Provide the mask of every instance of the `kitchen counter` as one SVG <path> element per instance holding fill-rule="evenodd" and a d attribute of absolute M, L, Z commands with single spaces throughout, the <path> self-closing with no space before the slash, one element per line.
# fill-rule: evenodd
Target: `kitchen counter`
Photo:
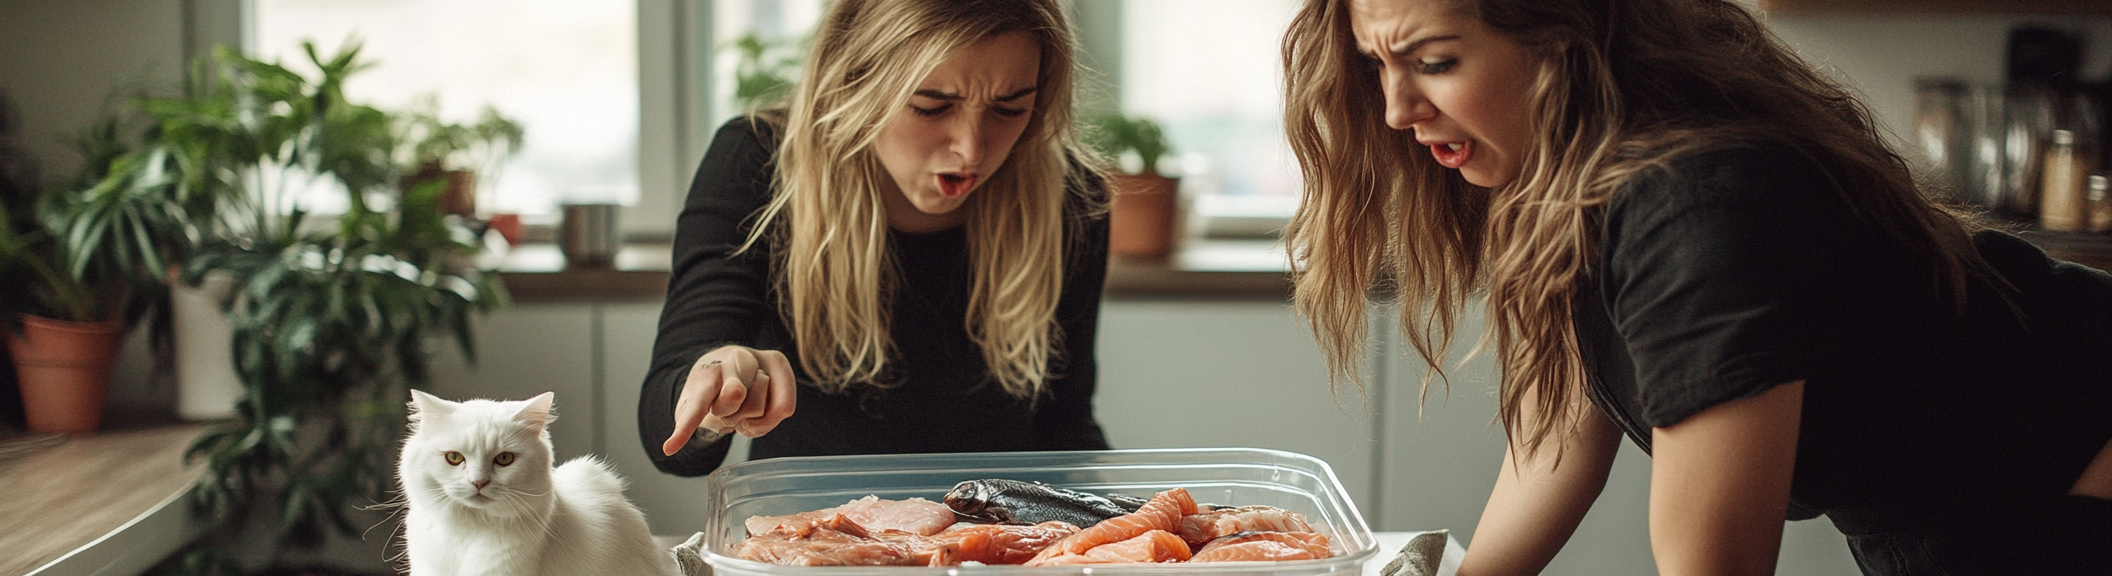
<path fill-rule="evenodd" d="M 185 463 L 181 455 L 210 425 L 172 422 L 126 428 L 122 423 L 142 420 L 106 415 L 105 431 L 98 434 L 31 441 L 50 444 L 25 449 L 23 454 L 0 462 L 0 538 L 0 575 L 56 576 L 140 573 L 200 535 L 200 524 L 191 519 L 186 499 L 203 465 Z"/>
<path fill-rule="evenodd" d="M 1288 301 L 1293 291 L 1283 246 L 1277 240 L 1205 240 L 1188 242 L 1166 257 L 1117 257 L 1110 261 L 1105 297 L 1118 300 L 1173 299 L 1200 300 L 1223 299 Z M 592 265 L 570 265 L 554 243 L 525 243 L 503 256 L 499 272 L 516 302 L 657 302 L 664 298 L 671 260 L 671 247 L 666 244 L 632 244 L 624 246 L 611 262 Z M 2103 270 L 2112 269 L 2112 235 L 2023 230 L 2018 233 L 2055 257 Z"/>
<path fill-rule="evenodd" d="M 1118 257 L 1110 261 L 1106 294 L 1110 298 L 1289 299 L 1291 287 L 1282 247 L 1274 240 L 1208 240 L 1189 243 L 1170 256 L 1157 258 Z M 656 302 L 664 298 L 671 265 L 671 246 L 664 244 L 628 244 L 621 248 L 610 263 L 572 266 L 554 243 L 524 243 L 502 256 L 498 270 L 515 302 Z"/>

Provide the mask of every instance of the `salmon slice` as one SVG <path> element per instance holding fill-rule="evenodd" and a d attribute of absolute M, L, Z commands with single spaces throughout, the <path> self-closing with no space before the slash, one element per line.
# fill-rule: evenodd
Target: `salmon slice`
<path fill-rule="evenodd" d="M 873 538 L 861 528 L 841 515 L 833 515 L 826 521 L 807 524 L 805 533 L 793 534 L 790 530 L 754 535 L 743 541 L 735 553 L 738 558 L 780 565 L 807 566 L 848 566 L 915 565 L 917 559 L 912 547 L 907 542 Z"/>
<path fill-rule="evenodd" d="M 1136 512 L 1108 519 L 1061 540 L 1035 556 L 1028 564 L 1066 554 L 1077 555 L 1100 545 L 1128 540 L 1153 530 L 1171 531 L 1176 529 L 1181 518 L 1197 511 L 1195 501 L 1184 488 L 1174 488 L 1157 494 Z"/>
<path fill-rule="evenodd" d="M 972 561 L 987 564 L 1018 564 L 1026 562 L 1058 541 L 1079 531 L 1076 526 L 1059 520 L 1033 525 L 1007 525 L 959 524 L 912 544 L 920 558 L 928 555 L 929 560 L 923 564 L 931 566 L 949 566 Z"/>
<path fill-rule="evenodd" d="M 1325 558 L 1333 556 L 1327 536 L 1316 533 L 1266 532 L 1253 531 L 1233 534 L 1214 540 L 1196 551 L 1191 561 L 1198 562 L 1229 561 L 1274 561 Z"/>
<path fill-rule="evenodd" d="M 1190 562 L 1274 561 L 1308 560 L 1327 557 L 1315 554 L 1312 550 L 1276 541 L 1256 540 L 1221 546 L 1193 556 Z"/>
<path fill-rule="evenodd" d="M 1064 554 L 1028 562 L 1027 566 L 1046 566 L 1088 564 L 1136 563 L 1162 563 L 1187 561 L 1190 557 L 1189 547 L 1180 537 L 1164 530 L 1151 530 L 1132 538 L 1094 547 L 1081 554 Z"/>
<path fill-rule="evenodd" d="M 1204 511 L 1184 516 L 1175 532 L 1192 546 L 1200 546 L 1227 535 L 1251 531 L 1292 532 L 1313 532 L 1312 527 L 1300 513 L 1269 506 L 1241 506 Z"/>
<path fill-rule="evenodd" d="M 813 530 L 815 523 L 825 521 L 833 515 L 843 515 L 871 532 L 897 531 L 926 536 L 936 533 L 955 523 L 956 519 L 952 510 L 943 504 L 919 498 L 903 500 L 885 500 L 869 495 L 840 506 L 782 516 L 752 516 L 743 523 L 750 535 L 778 533 L 793 535 L 805 534 Z"/>

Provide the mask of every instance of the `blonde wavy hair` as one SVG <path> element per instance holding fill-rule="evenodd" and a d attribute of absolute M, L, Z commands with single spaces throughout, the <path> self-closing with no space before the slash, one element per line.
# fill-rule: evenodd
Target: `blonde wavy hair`
<path fill-rule="evenodd" d="M 1062 351 L 1055 313 L 1064 278 L 1066 189 L 1082 195 L 1089 186 L 1066 186 L 1074 144 L 1072 102 L 1075 55 L 1068 19 L 1056 0 L 837 0 L 823 18 L 801 77 L 783 112 L 772 200 L 761 213 L 744 250 L 773 234 L 778 272 L 774 280 L 785 321 L 798 348 L 798 362 L 811 384 L 834 394 L 861 383 L 884 387 L 896 344 L 890 339 L 890 304 L 897 285 L 897 264 L 891 260 L 883 198 L 890 177 L 873 150 L 879 131 L 907 107 L 908 99 L 927 75 L 957 49 L 994 36 L 1018 32 L 1034 38 L 1041 50 L 1038 90 L 1031 119 L 1003 165 L 963 206 L 972 283 L 965 329 L 978 345 L 994 379 L 1012 397 L 1038 399 Z"/>
<path fill-rule="evenodd" d="M 1296 277 L 1295 300 L 1324 349 L 1332 386 L 1344 376 L 1361 389 L 1370 295 L 1398 302 L 1402 332 L 1428 366 L 1422 390 L 1443 373 L 1457 318 L 1473 294 L 1486 292 L 1489 332 L 1476 350 L 1493 346 L 1500 373 L 1498 415 L 1517 453 L 1530 456 L 1552 435 L 1573 429 L 1581 414 L 1586 377 L 1572 323 L 1572 304 L 1581 270 L 1597 253 L 1590 213 L 1637 176 L 1682 155 L 1764 140 L 1788 144 L 1822 164 L 1850 209 L 1904 243 L 1932 268 L 1931 289 L 1962 304 L 1967 282 L 1994 277 L 1969 240 L 1976 223 L 1922 196 L 1904 161 L 1886 146 L 1866 109 L 1849 92 L 1802 61 L 1742 8 L 1725 0 L 1455 0 L 1448 9 L 1477 20 L 1524 46 L 1537 64 L 1528 99 L 1534 137 L 1513 182 L 1491 189 L 1470 184 L 1420 151 L 1411 132 L 1387 128 L 1382 86 L 1354 45 L 1347 0 L 1307 0 L 1284 38 L 1286 132 L 1305 177 L 1302 204 L 1286 231 Z M 1526 399 L 1554 409 L 1525 414 Z"/>

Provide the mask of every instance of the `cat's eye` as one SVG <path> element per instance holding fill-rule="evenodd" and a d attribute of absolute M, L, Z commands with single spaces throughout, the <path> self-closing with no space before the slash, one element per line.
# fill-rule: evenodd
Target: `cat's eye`
<path fill-rule="evenodd" d="M 444 459 L 451 465 L 459 465 L 465 461 L 464 457 L 461 453 L 453 451 L 444 452 Z"/>
<path fill-rule="evenodd" d="M 515 461 L 515 454 L 510 452 L 506 452 L 498 455 L 494 458 L 494 463 L 500 466 L 507 466 L 511 464 Z"/>

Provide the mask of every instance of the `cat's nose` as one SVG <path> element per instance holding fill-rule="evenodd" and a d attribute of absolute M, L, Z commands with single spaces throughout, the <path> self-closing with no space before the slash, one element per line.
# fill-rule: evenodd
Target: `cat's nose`
<path fill-rule="evenodd" d="M 479 490 L 489 484 L 489 480 L 480 479 L 472 481 L 473 486 Z"/>

